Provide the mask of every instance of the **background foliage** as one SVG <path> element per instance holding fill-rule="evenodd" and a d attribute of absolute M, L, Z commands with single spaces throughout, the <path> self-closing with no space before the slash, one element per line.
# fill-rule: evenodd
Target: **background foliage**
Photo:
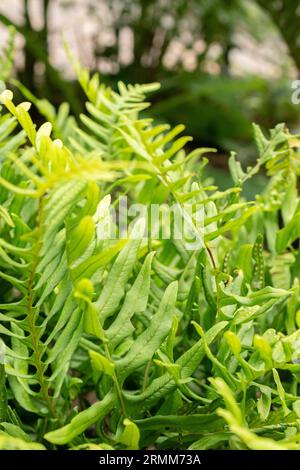
<path fill-rule="evenodd" d="M 84 99 L 67 66 L 68 62 L 61 52 L 61 31 L 90 71 L 100 70 L 103 80 L 114 87 L 120 79 L 126 83 L 162 82 L 162 87 L 153 98 L 154 102 L 153 111 L 156 117 L 172 124 L 184 122 L 196 145 L 205 145 L 217 147 L 221 153 L 232 150 L 242 150 L 241 158 L 245 161 L 256 158 L 253 145 L 251 124 L 254 120 L 267 130 L 278 122 L 285 122 L 292 128 L 298 127 L 297 107 L 291 104 L 291 79 L 297 77 L 300 62 L 299 51 L 298 19 L 300 12 L 299 1 L 294 1 L 210 0 L 146 0 L 123 1 L 115 0 L 87 0 L 83 2 L 73 0 L 14 0 L 14 9 L 8 0 L 0 5 L 0 22 L 7 26 L 13 24 L 18 32 L 18 49 L 23 50 L 24 56 L 18 55 L 16 74 L 20 81 L 32 91 L 35 96 L 49 99 L 55 106 L 67 99 L 73 111 L 77 113 L 83 110 Z M 227 167 L 223 159 L 215 158 L 213 163 L 220 168 Z M 69 79 L 64 78 L 67 70 Z"/>

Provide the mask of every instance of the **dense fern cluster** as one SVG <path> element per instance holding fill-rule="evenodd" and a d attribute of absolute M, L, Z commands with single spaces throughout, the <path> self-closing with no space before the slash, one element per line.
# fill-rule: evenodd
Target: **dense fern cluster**
<path fill-rule="evenodd" d="M 62 446 L 73 449 L 135 449 L 153 446 L 158 449 L 300 449 L 300 399 L 299 395 L 300 367 L 300 254 L 298 244 L 300 232 L 300 206 L 297 188 L 300 171 L 299 140 L 279 124 L 267 138 L 255 127 L 259 156 L 255 166 L 244 171 L 233 154 L 229 162 L 233 183 L 232 188 L 220 192 L 205 176 L 203 154 L 213 149 L 197 149 L 187 155 L 183 149 L 190 138 L 177 136 L 184 130 L 182 125 L 170 130 L 167 125 L 154 123 L 142 113 L 147 106 L 144 95 L 156 89 L 157 84 L 128 86 L 120 83 L 118 92 L 100 83 L 98 78 L 76 64 L 79 81 L 87 97 L 86 112 L 78 122 L 69 112 L 68 104 L 62 104 L 58 111 L 46 100 L 38 100 L 19 84 L 21 91 L 48 121 L 38 128 L 31 122 L 29 101 L 14 105 L 12 91 L 6 90 L 1 93 L 0 140 L 0 296 L 0 447 L 20 449 L 58 448 Z M 188 250 L 183 240 L 98 236 L 113 224 L 109 210 L 124 194 L 132 201 L 150 205 L 156 203 L 202 206 L 204 215 L 204 229 L 198 233 L 202 243 L 198 249 Z M 242 198 L 243 184 L 264 168 L 268 179 L 265 191 L 250 202 Z M 197 232 L 196 212 L 191 211 L 190 224 Z M 138 230 L 144 220 L 137 220 L 132 230 Z"/>

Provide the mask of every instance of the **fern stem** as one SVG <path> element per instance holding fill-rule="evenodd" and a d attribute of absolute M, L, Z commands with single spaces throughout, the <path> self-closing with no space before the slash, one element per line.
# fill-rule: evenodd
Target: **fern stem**
<path fill-rule="evenodd" d="M 122 394 L 121 386 L 120 386 L 116 372 L 114 372 L 113 377 L 113 379 L 115 387 L 120 404 L 122 411 L 124 416 L 127 417 L 127 413 L 125 405 Z M 104 344 L 104 349 L 106 357 L 111 361 L 112 360 L 111 357 L 106 341 Z"/>
<path fill-rule="evenodd" d="M 142 390 L 144 392 L 148 384 L 149 380 L 149 374 L 151 366 L 152 361 L 150 359 L 147 364 L 145 369 L 143 381 Z"/>
<path fill-rule="evenodd" d="M 7 400 L 6 381 L 6 377 L 4 364 L 0 363 L 0 423 L 6 421 L 7 411 Z"/>
<path fill-rule="evenodd" d="M 33 287 L 34 279 L 38 262 L 38 257 L 41 246 L 42 228 L 43 197 L 39 198 L 39 204 L 37 218 L 37 234 L 35 246 L 33 254 L 33 259 L 32 266 L 28 280 L 26 300 L 27 310 L 27 319 L 31 337 L 33 352 L 34 363 L 37 370 L 37 376 L 39 384 L 41 388 L 41 393 L 49 411 L 54 418 L 56 414 L 52 399 L 49 395 L 47 383 L 44 376 L 45 368 L 42 362 L 41 353 L 39 345 L 39 335 L 36 327 L 35 318 L 35 311 L 33 306 L 34 302 L 33 291 Z"/>

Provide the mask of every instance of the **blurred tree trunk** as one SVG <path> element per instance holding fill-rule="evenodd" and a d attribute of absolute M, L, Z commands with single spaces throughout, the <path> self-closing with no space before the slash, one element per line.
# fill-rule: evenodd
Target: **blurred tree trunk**
<path fill-rule="evenodd" d="M 30 83 L 34 80 L 34 72 L 35 58 L 30 49 L 30 48 L 26 47 L 28 45 L 26 44 L 25 48 L 24 53 L 24 69 L 21 73 L 21 79 L 24 84 L 24 85 L 28 87 Z M 32 30 L 32 27 L 29 12 L 29 7 L 28 0 L 24 0 L 24 28 L 26 28 L 26 30 Z M 27 43 L 27 39 L 26 42 Z"/>
<path fill-rule="evenodd" d="M 273 0 L 257 0 L 258 4 L 266 11 L 267 11 L 278 28 L 282 36 L 285 41 L 298 70 L 300 76 L 300 32 L 299 27 L 300 19 L 299 14 L 300 2 L 293 0 L 285 0 L 280 2 Z"/>
<path fill-rule="evenodd" d="M 42 2 L 43 20 L 43 28 L 37 32 L 32 26 L 29 9 L 29 0 L 24 0 L 24 30 L 28 34 L 24 34 L 25 42 L 24 55 L 25 63 L 24 70 L 20 72 L 20 78 L 24 85 L 32 89 L 36 88 L 37 93 L 39 88 L 44 87 L 45 91 L 49 90 L 49 86 L 51 81 L 51 77 L 49 77 L 49 70 L 47 69 L 46 62 L 48 55 L 48 16 L 49 0 L 39 0 Z M 36 81 L 36 74 L 35 65 L 38 63 L 44 63 L 45 67 L 45 74 L 42 83 L 38 84 Z M 40 51 L 37 56 L 36 50 L 32 46 L 33 40 Z"/>
<path fill-rule="evenodd" d="M 134 39 L 134 59 L 133 66 L 136 83 L 137 82 L 155 81 L 155 77 L 153 77 L 154 74 L 150 72 L 147 68 L 143 67 L 142 61 L 145 54 L 150 54 L 150 52 L 153 42 L 155 28 L 149 14 L 149 10 L 152 6 L 156 0 L 141 0 L 140 4 L 141 10 L 139 18 L 133 25 Z"/>

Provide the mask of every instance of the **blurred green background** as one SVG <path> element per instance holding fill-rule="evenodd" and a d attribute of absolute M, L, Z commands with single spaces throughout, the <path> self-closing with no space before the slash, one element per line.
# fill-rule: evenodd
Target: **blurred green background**
<path fill-rule="evenodd" d="M 92 70 L 99 70 L 103 80 L 113 86 L 121 79 L 127 83 L 161 81 L 161 90 L 151 97 L 153 104 L 151 115 L 158 120 L 185 124 L 189 134 L 194 137 L 193 146 L 215 146 L 219 151 L 212 159 L 215 177 L 221 186 L 226 186 L 226 175 L 223 170 L 230 150 L 236 151 L 244 164 L 252 163 L 257 151 L 253 144 L 251 122 L 256 121 L 266 130 L 283 121 L 293 130 L 299 131 L 299 106 L 291 103 L 292 81 L 298 78 L 300 67 L 300 1 L 296 0 L 0 0 L 0 51 L 10 50 L 10 54 L 0 73 L 7 81 L 10 74 L 9 59 L 13 60 L 13 76 L 19 80 L 38 97 L 46 98 L 56 105 L 67 99 L 75 113 L 83 111 L 84 100 L 69 63 L 63 45 L 63 35 L 73 54 Z M 8 36 L 11 25 L 16 29 L 15 37 Z"/>

